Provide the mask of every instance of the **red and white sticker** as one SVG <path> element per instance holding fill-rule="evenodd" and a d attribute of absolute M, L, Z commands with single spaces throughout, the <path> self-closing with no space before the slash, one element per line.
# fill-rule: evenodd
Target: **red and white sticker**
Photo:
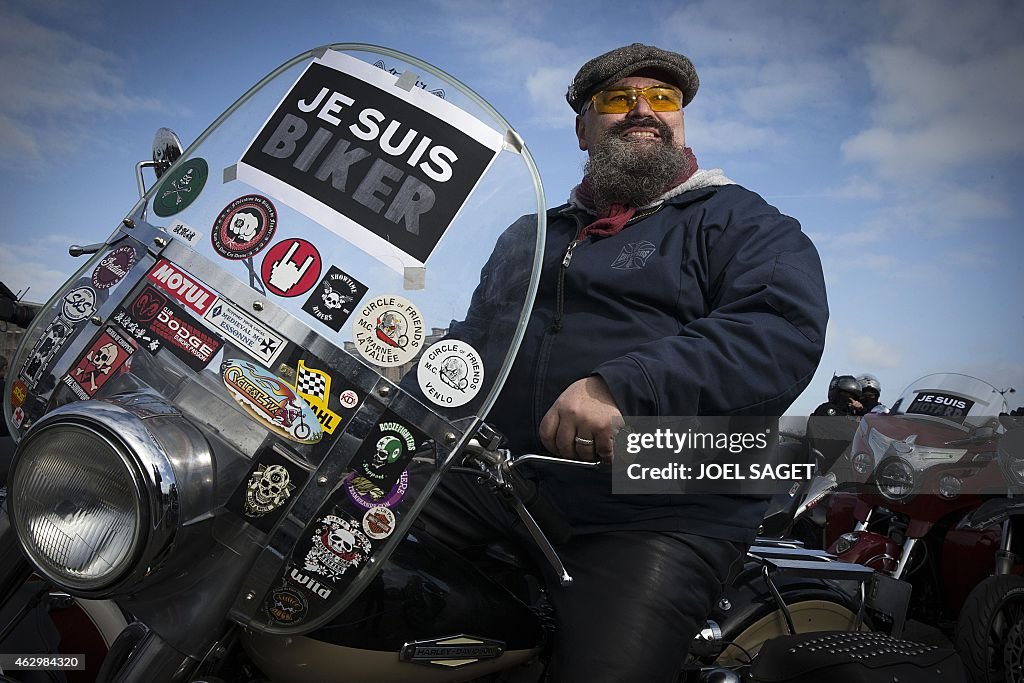
<path fill-rule="evenodd" d="M 277 222 L 277 214 L 276 209 L 270 200 L 260 195 L 247 195 L 235 199 L 221 211 L 212 228 L 211 240 L 214 250 L 222 257 L 233 260 L 243 260 L 251 257 L 263 250 L 270 242 L 276 230 Z"/>
<path fill-rule="evenodd" d="M 200 281 L 186 271 L 165 259 L 161 259 L 148 274 L 147 278 L 158 285 L 182 305 L 200 315 L 204 314 L 216 298 L 216 294 Z"/>
<path fill-rule="evenodd" d="M 135 343 L 108 326 L 99 336 L 88 350 L 79 360 L 76 366 L 65 376 L 63 381 L 75 394 L 80 400 L 86 400 L 94 396 L 97 392 L 129 359 L 136 349 Z"/>
<path fill-rule="evenodd" d="M 423 318 L 418 308 L 408 300 L 398 295 L 382 295 L 373 299 L 359 309 L 358 315 L 353 321 L 352 327 L 354 344 L 361 355 L 374 365 L 386 367 L 400 366 L 412 360 L 422 347 L 425 338 Z"/>
<path fill-rule="evenodd" d="M 18 407 L 13 410 L 12 416 L 14 425 L 20 428 L 24 420 L 25 415 L 24 410 L 20 407 Z"/>
<path fill-rule="evenodd" d="M 308 292 L 319 281 L 322 267 L 321 257 L 316 247 L 306 240 L 298 238 L 291 238 L 282 241 L 272 247 L 263 258 L 261 270 L 261 277 L 268 290 L 274 294 L 285 297 L 294 297 Z"/>
<path fill-rule="evenodd" d="M 339 394 L 339 401 L 342 407 L 348 409 L 354 408 L 359 402 L 358 394 L 354 390 L 348 389 Z"/>
<path fill-rule="evenodd" d="M 427 399 L 436 404 L 446 407 L 457 407 L 466 404 L 478 394 L 483 385 L 484 367 L 480 356 L 473 347 L 463 341 L 451 339 L 437 342 L 425 350 L 418 363 L 417 377 L 420 388 Z"/>

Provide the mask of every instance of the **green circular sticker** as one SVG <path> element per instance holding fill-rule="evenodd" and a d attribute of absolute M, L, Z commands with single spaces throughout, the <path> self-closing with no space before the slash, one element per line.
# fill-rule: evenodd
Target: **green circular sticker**
<path fill-rule="evenodd" d="M 208 176 L 208 163 L 202 158 L 193 158 L 185 162 L 172 172 L 168 174 L 159 188 L 154 199 L 154 211 L 158 216 L 165 217 L 173 215 L 187 208 L 202 191 Z"/>

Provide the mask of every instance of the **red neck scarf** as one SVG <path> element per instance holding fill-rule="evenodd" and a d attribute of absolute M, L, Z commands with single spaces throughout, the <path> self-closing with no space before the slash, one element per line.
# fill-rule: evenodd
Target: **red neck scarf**
<path fill-rule="evenodd" d="M 610 236 L 618 233 L 635 214 L 638 207 L 621 204 L 613 204 L 602 214 L 598 214 L 594 204 L 593 190 L 588 177 L 585 176 L 576 190 L 576 197 L 583 206 L 591 213 L 597 216 L 597 220 L 584 227 L 577 238 L 581 240 L 589 235 Z M 688 180 L 698 169 L 697 161 L 690 147 L 685 147 L 683 151 L 687 161 L 683 169 L 664 189 L 665 193 Z"/>

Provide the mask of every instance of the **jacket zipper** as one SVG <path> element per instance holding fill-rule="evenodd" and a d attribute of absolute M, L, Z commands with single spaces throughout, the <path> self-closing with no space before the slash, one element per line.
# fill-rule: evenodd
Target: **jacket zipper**
<path fill-rule="evenodd" d="M 572 215 L 576 223 L 575 237 L 569 243 L 565 251 L 561 266 L 559 270 L 556 291 L 556 311 L 554 320 L 551 329 L 555 334 L 561 330 L 564 307 L 564 296 L 565 274 L 572 260 L 573 252 L 577 245 L 583 241 L 581 235 L 584 227 L 580 214 L 577 213 Z"/>

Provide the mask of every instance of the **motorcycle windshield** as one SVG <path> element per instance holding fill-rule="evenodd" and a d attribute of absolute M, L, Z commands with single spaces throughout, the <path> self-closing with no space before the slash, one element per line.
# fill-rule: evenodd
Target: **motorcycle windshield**
<path fill-rule="evenodd" d="M 364 587 L 406 531 L 435 483 L 493 404 L 511 366 L 536 289 L 545 210 L 539 174 L 520 137 L 490 105 L 445 72 L 408 55 L 369 45 L 337 44 L 298 55 L 253 87 L 213 124 L 151 188 L 100 250 L 42 309 L 13 361 L 4 414 L 18 439 L 49 410 L 75 401 L 115 399 L 131 392 L 154 392 L 206 432 L 217 451 L 219 506 L 210 514 L 238 521 L 262 547 L 230 616 L 256 629 L 280 633 L 310 630 L 338 613 Z M 435 473 L 420 493 L 409 491 L 407 468 L 414 457 L 434 463 Z"/>
<path fill-rule="evenodd" d="M 982 427 L 995 427 L 998 423 L 997 416 L 1008 409 L 1003 396 L 995 387 L 984 381 L 967 375 L 952 373 L 938 373 L 923 377 L 910 384 L 892 407 L 891 413 L 940 423 L 968 431 Z"/>

